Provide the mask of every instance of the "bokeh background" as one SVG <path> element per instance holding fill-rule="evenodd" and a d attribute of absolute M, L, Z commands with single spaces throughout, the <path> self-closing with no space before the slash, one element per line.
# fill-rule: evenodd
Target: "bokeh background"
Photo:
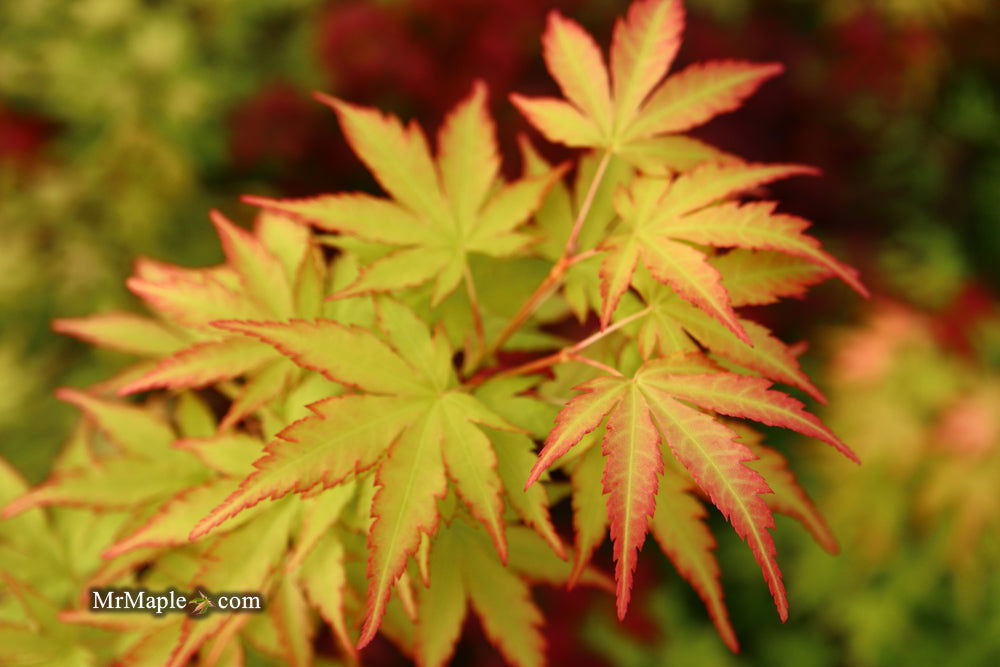
<path fill-rule="evenodd" d="M 864 304 L 840 285 L 821 285 L 805 300 L 753 313 L 788 339 L 812 341 L 802 363 L 832 400 L 820 413 L 866 462 L 859 470 L 826 456 L 816 444 L 773 435 L 772 443 L 785 450 L 842 541 L 841 555 L 827 556 L 797 526 L 779 519 L 777 538 L 793 607 L 790 623 L 780 626 L 748 550 L 718 525 L 723 581 L 744 653 L 729 656 L 694 595 L 653 549 L 643 555 L 635 602 L 625 625 L 613 620 L 613 602 L 600 593 L 542 591 L 552 665 L 1000 665 L 1000 111 L 1000 4 L 994 0 L 688 0 L 689 24 L 678 65 L 719 57 L 780 61 L 788 68 L 739 111 L 704 127 L 699 136 L 749 159 L 813 164 L 825 175 L 773 187 L 785 210 L 813 219 L 817 235 L 842 259 L 858 266 L 876 296 Z M 548 8 L 573 15 L 607 45 L 613 19 L 628 3 L 608 0 L 351 0 L 0 0 L 0 452 L 34 482 L 43 479 L 76 414 L 52 396 L 57 385 L 81 386 L 108 376 L 126 360 L 52 333 L 50 319 L 139 306 L 122 285 L 137 255 L 199 265 L 222 259 L 206 212 L 214 206 L 245 222 L 252 213 L 236 201 L 242 193 L 298 195 L 375 187 L 341 138 L 334 116 L 309 97 L 316 89 L 420 119 L 432 129 L 478 76 L 488 83 L 504 146 L 513 157 L 516 134 L 529 129 L 506 102 L 508 92 L 549 93 L 555 88 L 542 67 L 539 40 Z M 471 627 L 455 658 L 459 664 L 499 664 Z M 384 646 L 371 665 L 401 660 Z"/>

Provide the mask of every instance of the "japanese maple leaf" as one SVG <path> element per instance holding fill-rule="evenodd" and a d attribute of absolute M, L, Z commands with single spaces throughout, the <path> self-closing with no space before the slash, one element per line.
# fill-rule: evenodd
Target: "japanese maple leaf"
<path fill-rule="evenodd" d="M 175 439 L 174 431 L 162 418 L 152 412 L 127 403 L 97 397 L 75 389 L 63 388 L 56 393 L 60 398 L 79 407 L 94 423 L 116 450 L 116 455 L 86 461 L 53 474 L 45 483 L 35 487 L 6 506 L 3 516 L 11 516 L 34 507 L 49 505 L 68 505 L 106 510 L 142 508 L 148 504 L 169 499 L 182 490 L 205 483 L 213 473 L 189 452 L 179 451 L 171 446 Z"/>
<path fill-rule="evenodd" d="M 693 139 L 668 135 L 697 127 L 720 114 L 737 108 L 763 81 L 783 71 L 781 65 L 730 61 L 719 61 L 693 65 L 663 80 L 678 51 L 685 20 L 681 0 L 642 0 L 631 5 L 626 17 L 615 24 L 610 54 L 610 75 L 596 42 L 580 25 L 555 11 L 550 12 L 543 40 L 544 57 L 549 71 L 566 99 L 527 97 L 515 94 L 510 98 L 534 126 L 551 141 L 571 146 L 603 149 L 640 165 L 653 155 L 669 162 L 675 153 L 704 152 L 704 146 Z"/>
<path fill-rule="evenodd" d="M 169 326 L 156 319 L 114 312 L 82 318 L 56 320 L 55 329 L 99 345 L 144 356 L 155 360 L 137 365 L 116 388 L 123 395 L 159 388 L 192 388 L 247 376 L 220 426 L 224 430 L 282 392 L 293 366 L 269 346 L 240 335 L 233 335 L 211 326 L 213 320 L 231 318 L 281 320 L 292 316 L 313 317 L 319 314 L 325 294 L 326 269 L 307 229 L 285 216 L 266 212 L 258 217 L 253 232 L 246 231 L 215 211 L 212 216 L 226 256 L 225 264 L 196 271 L 147 261 L 138 262 L 136 273 L 128 282 L 129 287 L 145 301 L 152 311 L 174 326 Z"/>
<path fill-rule="evenodd" d="M 605 461 L 602 485 L 607 498 L 607 515 L 614 544 L 619 618 L 624 617 L 628 606 L 636 555 L 644 541 L 650 518 L 654 515 L 664 455 L 672 455 L 747 542 L 763 572 L 783 621 L 787 616 L 787 600 L 769 529 L 774 526 L 770 508 L 760 495 L 772 492 L 761 474 L 743 464 L 756 456 L 740 439 L 739 434 L 709 414 L 690 407 L 687 402 L 720 414 L 751 419 L 770 425 L 786 427 L 827 442 L 856 462 L 855 454 L 793 398 L 769 388 L 771 383 L 764 379 L 717 371 L 694 356 L 647 361 L 633 377 L 599 377 L 578 387 L 584 393 L 570 400 L 559 414 L 526 484 L 530 487 L 551 464 L 607 419 L 601 446 Z"/>
<path fill-rule="evenodd" d="M 441 333 L 432 337 L 413 311 L 387 299 L 380 304 L 380 322 L 389 344 L 368 330 L 321 319 L 313 321 L 294 320 L 284 323 L 233 321 L 217 323 L 220 328 L 249 335 L 272 345 L 299 365 L 360 391 L 323 400 L 310 406 L 315 415 L 294 423 L 279 434 L 254 465 L 258 469 L 244 480 L 239 489 L 213 511 L 191 532 L 194 538 L 264 499 L 340 484 L 373 467 L 378 488 L 371 509 L 374 520 L 369 535 L 369 585 L 368 616 L 359 641 L 359 648 L 371 641 L 377 631 L 392 587 L 405 569 L 407 558 L 417 550 L 422 536 L 435 533 L 439 516 L 438 499 L 445 497 L 450 477 L 458 494 L 489 533 L 502 560 L 507 552 L 503 520 L 502 484 L 492 443 L 479 426 L 517 430 L 472 396 L 458 388 L 451 361 L 452 351 Z"/>
<path fill-rule="evenodd" d="M 544 617 L 532 599 L 529 583 L 563 584 L 569 576 L 570 565 L 555 556 L 542 539 L 523 526 L 510 526 L 511 562 L 506 565 L 499 560 L 482 530 L 459 516 L 438 532 L 428 555 L 423 587 L 419 591 L 419 614 L 415 630 L 415 657 L 419 665 L 430 667 L 446 664 L 452 655 L 470 607 L 476 613 L 489 640 L 511 665 L 544 665 L 544 638 L 539 628 Z M 585 574 L 586 583 L 605 588 L 604 576 L 588 570 Z"/>
<path fill-rule="evenodd" d="M 775 381 L 801 388 L 822 403 L 826 399 L 801 369 L 796 354 L 765 327 L 749 319 L 737 317 L 737 322 L 748 335 L 753 345 L 747 345 L 726 326 L 683 299 L 671 288 L 658 282 L 643 269 L 633 275 L 633 285 L 651 310 L 641 321 L 637 340 L 644 357 L 651 357 L 656 351 L 661 356 L 698 351 L 698 343 L 714 354 Z M 765 284 L 755 284 L 752 277 L 743 278 L 731 272 L 728 263 L 712 261 L 712 265 L 720 269 L 724 285 L 731 290 L 730 282 L 741 290 L 731 297 L 731 306 L 736 307 L 777 299 L 765 272 L 760 279 Z M 827 271 L 798 258 L 772 253 L 759 259 L 762 271 L 773 271 L 785 281 L 817 282 L 829 275 Z M 796 283 L 784 281 L 777 292 L 787 294 Z M 740 263 L 748 268 L 754 267 L 756 254 Z M 725 259 L 730 255 L 724 255 L 716 259 Z"/>
<path fill-rule="evenodd" d="M 639 177 L 626 189 L 618 190 L 614 205 L 622 220 L 600 247 L 605 251 L 601 267 L 602 326 L 608 323 L 623 293 L 630 287 L 639 259 L 657 281 L 670 286 L 676 293 L 725 325 L 743 342 L 753 345 L 753 340 L 736 316 L 718 270 L 710 264 L 705 253 L 688 244 L 773 250 L 801 257 L 829 270 L 864 296 L 868 293 L 857 279 L 855 270 L 841 263 L 820 248 L 818 240 L 802 233 L 809 223 L 793 216 L 774 213 L 774 202 L 756 202 L 745 204 L 718 201 L 750 188 L 791 175 L 811 172 L 811 168 L 794 165 L 720 164 L 708 163 L 676 178 Z"/>
<path fill-rule="evenodd" d="M 548 187 L 564 172 L 562 168 L 507 184 L 499 177 L 500 164 L 493 122 L 488 111 L 485 84 L 476 82 L 470 95 L 457 106 L 446 119 L 438 135 L 436 160 L 432 157 L 425 136 L 414 122 L 405 128 L 397 117 L 321 94 L 316 98 L 336 111 L 349 144 L 391 198 L 381 198 L 359 193 L 341 193 L 302 199 L 279 200 L 253 196 L 245 197 L 246 202 L 293 215 L 322 229 L 396 247 L 396 251 L 369 266 L 355 283 L 337 294 L 341 297 L 376 291 L 390 291 L 434 281 L 433 304 L 442 301 L 468 274 L 468 253 L 477 253 L 497 257 L 509 256 L 533 240 L 516 228 L 527 220 L 540 203 Z"/>

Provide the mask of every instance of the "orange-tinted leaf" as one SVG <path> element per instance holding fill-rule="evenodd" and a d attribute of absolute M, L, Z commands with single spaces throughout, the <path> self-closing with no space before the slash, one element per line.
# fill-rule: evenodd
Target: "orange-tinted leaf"
<path fill-rule="evenodd" d="M 607 70 L 599 48 L 591 36 L 576 23 L 555 11 L 550 11 L 542 40 L 544 57 L 549 71 L 555 79 L 566 97 L 596 123 L 602 134 L 606 135 L 610 132 L 612 120 L 612 110 Z"/>
<path fill-rule="evenodd" d="M 618 619 L 624 619 L 629 602 L 636 559 L 645 539 L 648 522 L 654 511 L 659 477 L 663 471 L 663 464 L 658 446 L 659 438 L 644 398 L 634 384 L 629 384 L 624 392 L 620 401 L 609 416 L 601 448 L 606 462 L 602 480 L 604 492 L 608 497 L 607 506 L 616 564 L 617 598 Z"/>
<path fill-rule="evenodd" d="M 735 652 L 739 650 L 738 642 L 730 621 L 719 579 L 721 574 L 714 553 L 716 542 L 705 521 L 707 513 L 701 503 L 687 493 L 693 486 L 678 473 L 668 472 L 661 481 L 655 513 L 650 524 L 650 530 L 681 576 L 692 585 L 703 601 L 720 635 L 729 648 Z"/>
<path fill-rule="evenodd" d="M 705 63 L 699 63 L 669 77 L 651 96 L 639 115 L 626 131 L 626 137 L 631 140 L 670 132 L 681 132 L 701 125 L 716 116 L 736 109 L 766 80 L 782 72 L 783 68 L 779 63 L 761 64 L 736 61 L 717 61 Z"/>
<path fill-rule="evenodd" d="M 738 440 L 737 434 L 714 419 L 676 401 L 667 393 L 642 381 L 641 385 L 664 441 L 702 489 L 730 522 L 736 531 L 750 546 L 767 582 L 782 622 L 787 619 L 788 611 L 787 597 L 775 556 L 775 547 L 770 531 L 775 527 L 769 507 L 760 496 L 771 492 L 763 477 L 743 464 L 754 458 L 753 453 Z"/>
<path fill-rule="evenodd" d="M 626 127 L 632 120 L 639 106 L 658 82 L 663 78 L 677 53 L 684 24 L 684 10 L 680 0 L 642 0 L 632 3 L 625 18 L 619 18 L 615 25 L 610 54 L 612 80 L 618 124 Z"/>

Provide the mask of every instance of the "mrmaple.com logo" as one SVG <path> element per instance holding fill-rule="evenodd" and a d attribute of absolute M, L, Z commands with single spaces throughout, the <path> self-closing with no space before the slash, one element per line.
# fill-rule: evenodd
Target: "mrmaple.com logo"
<path fill-rule="evenodd" d="M 174 589 L 152 592 L 143 588 L 104 588 L 90 590 L 90 610 L 95 612 L 134 611 L 146 611 L 158 616 L 168 612 L 182 611 L 195 616 L 203 615 L 211 610 L 233 613 L 238 612 L 254 612 L 261 611 L 264 605 L 263 594 L 253 592 L 207 594 L 200 588 L 194 593 L 183 595 Z"/>

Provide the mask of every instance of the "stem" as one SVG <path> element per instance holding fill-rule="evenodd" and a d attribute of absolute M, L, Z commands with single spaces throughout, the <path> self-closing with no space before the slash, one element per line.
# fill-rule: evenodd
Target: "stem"
<path fill-rule="evenodd" d="M 577 254 L 569 258 L 567 268 L 568 268 L 578 263 L 586 260 L 597 255 L 600 251 L 595 248 Z"/>
<path fill-rule="evenodd" d="M 538 307 L 551 293 L 562 279 L 568 268 L 577 262 L 596 253 L 596 251 L 587 251 L 578 256 L 574 256 L 579 234 L 592 206 L 596 193 L 610 160 L 611 152 L 605 152 L 597 168 L 577 215 L 561 256 L 552 267 L 546 277 L 539 286 L 525 302 L 494 341 L 489 345 L 484 356 L 489 357 L 496 353 L 509 338 L 528 320 Z"/>
<path fill-rule="evenodd" d="M 464 276 L 467 294 L 470 302 L 473 318 L 476 337 L 476 354 L 478 355 L 485 345 L 485 333 L 482 316 L 474 281 L 468 263 L 466 263 L 464 269 Z"/>
<path fill-rule="evenodd" d="M 622 373 L 616 369 L 606 364 L 582 355 L 574 354 L 569 355 L 569 360 L 583 363 L 591 366 L 617 377 L 624 377 Z"/>
<path fill-rule="evenodd" d="M 597 190 L 605 172 L 611 157 L 610 151 L 606 151 L 603 156 L 597 168 L 587 193 L 579 211 L 566 243 L 563 254 L 563 258 L 569 258 L 574 254 L 578 238 L 585 220 L 593 203 Z"/>
<path fill-rule="evenodd" d="M 575 353 L 580 351 L 611 333 L 626 326 L 636 320 L 646 315 L 651 311 L 651 306 L 646 308 L 631 315 L 621 320 L 602 330 L 598 331 L 586 338 L 567 348 L 570 353 Z"/>
<path fill-rule="evenodd" d="M 651 306 L 633 314 L 614 324 L 554 353 L 499 372 L 491 376 L 481 376 L 472 382 L 473 386 L 478 385 L 490 377 L 497 378 L 523 375 L 539 371 L 559 363 L 564 363 L 568 361 L 578 361 L 595 367 L 614 375 L 621 376 L 620 372 L 613 368 L 602 363 L 579 354 L 581 351 L 612 333 L 645 316 L 651 311 Z"/>

